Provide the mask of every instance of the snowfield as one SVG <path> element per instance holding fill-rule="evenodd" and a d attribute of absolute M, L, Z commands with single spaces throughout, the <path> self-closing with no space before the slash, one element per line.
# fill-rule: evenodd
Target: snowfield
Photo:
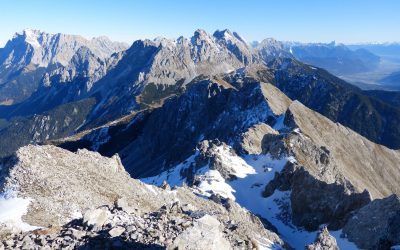
<path fill-rule="evenodd" d="M 17 197 L 15 193 L 9 192 L 4 193 L 0 194 L 0 225 L 5 225 L 10 228 L 17 231 L 21 230 L 24 231 L 28 231 L 38 229 L 38 227 L 32 226 L 22 221 L 22 216 L 26 214 L 29 205 L 31 201 L 30 199 L 26 199 Z"/>
<path fill-rule="evenodd" d="M 318 232 L 309 232 L 301 228 L 297 227 L 291 223 L 291 212 L 290 191 L 276 191 L 269 197 L 263 197 L 262 193 L 267 185 L 274 177 L 276 172 L 280 172 L 288 161 L 293 162 L 297 161 L 292 157 L 284 157 L 280 159 L 273 159 L 270 154 L 264 155 L 245 155 L 241 157 L 231 153 L 231 148 L 224 146 L 218 146 L 215 151 L 219 158 L 228 166 L 230 172 L 238 178 L 231 180 L 225 180 L 219 171 L 211 168 L 208 164 L 197 170 L 195 174 L 200 182 L 194 188 L 202 195 L 208 197 L 214 193 L 236 201 L 242 206 L 253 213 L 266 219 L 276 227 L 283 240 L 287 241 L 290 245 L 296 249 L 304 249 L 304 247 L 314 241 Z M 199 154 L 198 151 L 182 163 L 171 169 L 161 173 L 160 175 L 141 179 L 145 183 L 156 185 L 161 185 L 164 180 L 168 182 L 171 186 L 180 186 L 186 182 L 186 178 L 181 175 L 185 169 L 189 168 Z M 341 231 L 331 231 L 331 235 L 336 238 L 338 245 L 341 249 L 358 249 L 354 244 L 340 237 Z M 269 247 L 265 243 L 265 249 L 274 249 Z"/>

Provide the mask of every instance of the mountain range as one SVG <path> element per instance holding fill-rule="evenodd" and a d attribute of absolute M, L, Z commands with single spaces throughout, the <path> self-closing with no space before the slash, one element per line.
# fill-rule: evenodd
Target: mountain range
<path fill-rule="evenodd" d="M 399 244 L 400 182 L 400 108 L 397 93 L 379 90 L 363 90 L 330 73 L 361 72 L 375 67 L 380 58 L 362 47 L 354 51 L 343 45 L 284 43 L 271 38 L 250 45 L 236 32 L 218 30 L 211 35 L 199 28 L 190 38 L 142 40 L 135 41 L 131 46 L 102 37 L 89 40 L 76 35 L 50 34 L 35 30 L 26 30 L 15 35 L 0 52 L 0 188 L 4 197 L 0 199 L 0 208 L 18 203 L 22 212 L 12 218 L 0 212 L 0 245 L 11 248 L 51 245 L 54 249 L 70 244 L 76 247 L 105 248 L 118 244 L 122 248 L 171 248 L 198 249 L 197 240 L 212 249 L 305 249 L 386 249 Z"/>

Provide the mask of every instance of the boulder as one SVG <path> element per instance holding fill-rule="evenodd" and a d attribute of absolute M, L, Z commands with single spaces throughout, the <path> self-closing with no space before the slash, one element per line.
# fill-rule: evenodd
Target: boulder
<path fill-rule="evenodd" d="M 129 204 L 127 198 L 123 197 L 124 198 L 119 198 L 116 202 L 115 204 L 116 208 L 120 209 L 128 213 L 134 213 L 135 211 L 135 209 L 131 206 Z"/>
<path fill-rule="evenodd" d="M 127 230 L 124 227 L 118 226 L 113 228 L 108 232 L 111 237 L 117 237 L 124 233 Z"/>
<path fill-rule="evenodd" d="M 83 217 L 83 221 L 86 226 L 97 229 L 101 228 L 104 225 L 111 215 L 109 210 L 105 207 L 101 207 L 96 209 L 86 211 Z"/>
<path fill-rule="evenodd" d="M 223 237 L 223 233 L 219 229 L 220 225 L 219 221 L 213 217 L 209 215 L 205 215 L 195 221 L 193 227 L 188 228 L 184 231 L 174 240 L 173 245 L 168 249 L 183 249 L 192 250 L 199 249 L 199 245 L 203 249 L 231 249 L 229 242 Z"/>

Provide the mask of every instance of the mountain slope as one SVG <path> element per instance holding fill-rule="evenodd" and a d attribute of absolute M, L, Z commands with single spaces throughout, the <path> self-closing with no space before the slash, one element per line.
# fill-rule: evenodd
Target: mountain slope
<path fill-rule="evenodd" d="M 179 186 L 185 183 L 194 188 L 196 193 L 208 197 L 219 195 L 226 199 L 236 200 L 240 204 L 274 225 L 283 238 L 298 249 L 312 242 L 320 225 L 327 225 L 333 232 L 341 247 L 353 244 L 338 237 L 353 213 L 367 205 L 373 200 L 400 193 L 397 183 L 400 179 L 399 168 L 400 152 L 375 144 L 349 129 L 328 119 L 306 107 L 298 101 L 292 101 L 271 84 L 256 81 L 247 75 L 235 72 L 223 78 L 197 79 L 186 86 L 185 92 L 166 100 L 161 107 L 133 115 L 125 121 L 93 130 L 79 137 L 65 139 L 54 143 L 69 149 L 84 147 L 109 155 L 118 153 L 127 170 L 147 183 L 160 185 L 165 180 L 173 186 Z M 382 233 L 388 227 L 382 226 Z M 356 245 L 363 244 L 356 239 Z"/>
<path fill-rule="evenodd" d="M 297 61 L 287 59 L 284 63 L 278 62 L 272 67 L 275 78 L 273 82 L 279 89 L 292 99 L 298 100 L 308 107 L 324 115 L 333 121 L 338 122 L 356 131 L 362 135 L 373 141 L 395 149 L 399 148 L 400 144 L 400 131 L 397 125 L 400 121 L 400 110 L 392 105 L 364 94 L 357 88 L 319 68 L 312 68 Z M 257 77 L 263 80 L 262 73 Z"/>

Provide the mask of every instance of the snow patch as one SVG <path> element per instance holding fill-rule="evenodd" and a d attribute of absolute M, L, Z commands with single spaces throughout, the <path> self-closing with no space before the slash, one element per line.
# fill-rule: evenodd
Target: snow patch
<path fill-rule="evenodd" d="M 35 47 L 41 47 L 41 46 L 37 39 L 37 35 L 36 35 L 34 30 L 29 29 L 25 29 L 24 32 L 26 39 L 25 37 L 25 41 Z"/>
<path fill-rule="evenodd" d="M 14 193 L 8 192 L 4 193 L 0 194 L 0 224 L 4 225 L 12 230 L 16 230 L 29 231 L 34 230 L 40 228 L 38 227 L 32 226 L 22 221 L 22 216 L 26 214 L 29 205 L 32 199 L 26 199 L 18 197 Z"/>
<path fill-rule="evenodd" d="M 221 195 L 223 197 L 235 200 L 235 196 L 233 194 L 235 191 L 230 185 L 226 183 L 224 178 L 221 175 L 219 171 L 215 170 L 211 170 L 207 167 L 200 169 L 200 171 L 198 171 L 200 183 L 197 186 L 200 191 L 205 195 L 208 196 L 214 193 Z"/>
<path fill-rule="evenodd" d="M 223 163 L 231 168 L 231 170 L 235 176 L 239 178 L 243 178 L 247 176 L 249 174 L 256 174 L 256 172 L 254 168 L 246 163 L 242 158 L 236 155 L 231 152 L 229 147 L 223 146 L 218 146 L 216 149 L 216 153 L 220 158 L 222 163 Z"/>
<path fill-rule="evenodd" d="M 157 195 L 159 194 L 157 192 L 152 185 L 145 184 L 146 188 L 154 194 Z"/>
<path fill-rule="evenodd" d="M 285 115 L 280 115 L 276 120 L 276 122 L 273 127 L 273 129 L 277 130 L 278 131 L 282 130 L 283 129 L 287 128 L 284 124 Z"/>
<path fill-rule="evenodd" d="M 224 179 L 218 170 L 211 169 L 206 165 L 195 172 L 196 177 L 199 182 L 195 187 L 201 196 L 209 197 L 212 194 L 218 194 L 226 198 L 234 200 L 253 213 L 266 219 L 272 223 L 277 229 L 282 239 L 288 242 L 296 249 L 303 249 L 307 245 L 313 243 L 317 235 L 318 231 L 309 232 L 292 224 L 291 219 L 291 212 L 290 191 L 276 191 L 269 197 L 264 197 L 263 192 L 266 186 L 274 177 L 276 173 L 281 171 L 287 162 L 295 163 L 296 159 L 293 156 L 283 157 L 277 160 L 270 155 L 245 155 L 241 157 L 232 153 L 229 146 L 217 146 L 214 152 L 229 171 L 238 178 L 230 181 Z M 156 185 L 160 185 L 165 180 L 172 186 L 180 186 L 186 182 L 186 178 L 181 174 L 188 169 L 194 162 L 199 153 L 198 151 L 188 158 L 182 163 L 173 168 L 163 172 L 159 175 L 142 179 L 143 182 Z M 341 237 L 341 230 L 329 232 L 336 238 L 339 249 L 358 249 L 355 244 Z M 276 246 L 267 242 L 258 242 L 261 249 L 275 249 Z M 283 122 L 284 116 L 280 116 L 276 127 L 283 128 Z"/>

